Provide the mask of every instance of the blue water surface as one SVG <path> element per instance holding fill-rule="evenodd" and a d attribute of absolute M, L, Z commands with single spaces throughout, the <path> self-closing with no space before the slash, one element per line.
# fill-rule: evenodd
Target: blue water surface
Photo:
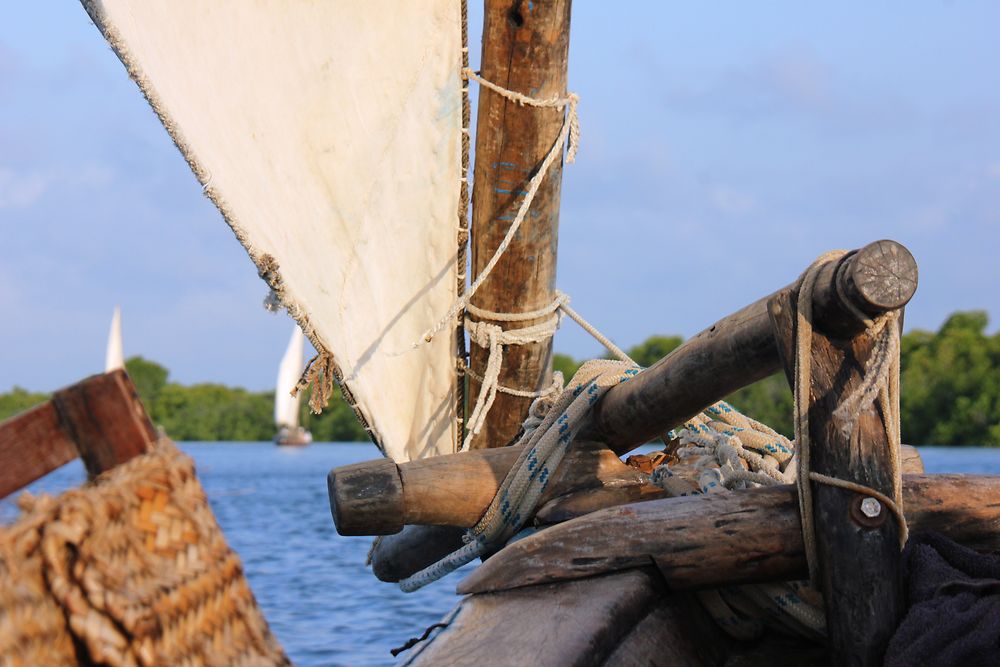
<path fill-rule="evenodd" d="M 270 443 L 181 443 L 181 448 L 194 458 L 200 477 L 219 522 L 231 546 L 241 555 L 249 582 L 273 630 L 294 662 L 303 667 L 392 665 L 395 661 L 388 652 L 438 620 L 458 602 L 453 588 L 462 575 L 458 573 L 415 593 L 403 594 L 394 585 L 378 582 L 364 564 L 371 539 L 339 536 L 333 527 L 324 479 L 330 468 L 378 457 L 373 445 L 356 443 L 316 444 L 303 448 L 279 448 Z M 920 450 L 928 472 L 950 472 L 1000 474 L 1000 449 L 924 447 Z M 29 487 L 32 492 L 58 492 L 81 483 L 85 477 L 81 463 L 75 461 Z M 13 500 L 0 501 L 0 520 L 8 522 L 18 514 Z"/>

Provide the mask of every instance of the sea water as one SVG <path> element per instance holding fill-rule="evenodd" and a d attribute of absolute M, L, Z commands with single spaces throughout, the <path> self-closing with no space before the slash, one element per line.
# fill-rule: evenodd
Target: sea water
<path fill-rule="evenodd" d="M 458 601 L 453 591 L 463 572 L 456 573 L 415 593 L 402 593 L 395 585 L 378 582 L 364 564 L 371 538 L 337 536 L 330 515 L 325 478 L 329 468 L 378 457 L 372 445 L 355 443 L 316 444 L 303 448 L 279 448 L 270 443 L 182 443 L 180 447 L 194 458 L 200 478 L 228 542 L 242 557 L 248 580 L 271 627 L 293 661 L 302 667 L 334 665 L 358 666 L 394 664 L 389 650 L 420 634 L 449 611 Z M 1000 473 L 1000 449 L 927 447 L 920 450 L 928 472 Z M 80 483 L 85 478 L 81 464 L 73 462 L 28 488 L 33 492 L 58 492 Z M 0 501 L 0 521 L 9 522 L 17 513 L 11 500 Z"/>

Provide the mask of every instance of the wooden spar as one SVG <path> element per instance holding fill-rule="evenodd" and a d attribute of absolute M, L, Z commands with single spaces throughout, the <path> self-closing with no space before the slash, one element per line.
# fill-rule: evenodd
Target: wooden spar
<path fill-rule="evenodd" d="M 521 451 L 517 448 L 499 448 L 435 457 L 397 464 L 388 459 L 354 464 L 333 469 L 328 477 L 331 511 L 338 532 L 343 535 L 393 535 L 408 525 L 425 525 L 470 527 L 478 521 L 495 495 L 507 472 Z M 649 497 L 648 478 L 637 470 L 624 464 L 613 452 L 595 443 L 578 443 L 558 470 L 538 506 L 543 507 L 550 499 L 569 498 L 571 494 L 587 491 L 600 492 L 607 506 Z M 912 447 L 903 446 L 904 472 L 922 472 L 922 462 Z"/>
<path fill-rule="evenodd" d="M 812 487 L 812 509 L 818 571 L 818 582 L 824 594 L 831 659 L 835 664 L 882 665 L 885 649 L 904 612 L 899 556 L 901 527 L 880 502 L 863 494 L 813 482 Z M 881 406 L 877 402 L 843 417 L 836 412 L 848 396 L 858 391 L 865 379 L 867 362 L 877 348 L 877 340 L 866 331 L 837 338 L 821 331 L 813 331 L 810 354 L 811 377 L 809 389 L 809 454 L 811 471 L 868 487 L 892 499 L 898 490 L 891 463 L 894 445 L 888 438 Z M 772 297 L 768 305 L 787 375 L 794 376 L 796 365 L 795 347 L 797 290 L 787 290 Z M 891 293 L 880 280 L 874 280 L 871 289 Z M 916 284 L 915 269 L 912 275 L 896 276 Z M 901 329 L 901 318 L 890 325 Z M 872 503 L 866 511 L 863 502 Z"/>
<path fill-rule="evenodd" d="M 131 381 L 122 369 L 110 373 L 93 376 L 74 385 L 55 392 L 50 400 L 0 423 L 0 461 L 5 462 L 0 474 L 0 498 L 6 497 L 80 455 L 91 478 L 147 450 L 156 439 L 156 433 L 139 400 Z"/>
<path fill-rule="evenodd" d="M 807 575 L 797 498 L 793 485 L 771 487 L 649 501 L 602 510 L 546 529 L 511 544 L 490 558 L 457 587 L 460 594 L 477 593 L 582 577 L 648 565 L 652 559 L 672 590 L 714 587 L 723 585 L 795 579 Z M 1000 550 L 1000 477 L 964 475 L 908 475 L 904 477 L 904 507 L 911 530 L 939 532 L 972 549 Z"/>
<path fill-rule="evenodd" d="M 424 518 L 436 521 L 442 525 L 407 525 L 397 534 L 384 536 L 372 550 L 372 572 L 382 581 L 395 582 L 413 574 L 462 546 L 465 528 L 471 526 L 482 512 L 480 508 L 463 504 L 468 489 L 481 487 L 495 494 L 498 481 L 491 475 L 476 474 L 474 466 L 469 466 L 462 486 L 446 484 L 445 479 L 438 480 L 438 491 L 453 498 L 452 503 L 436 506 L 449 508 L 431 515 L 425 511 Z M 590 471 L 590 478 L 580 471 L 572 473 L 568 470 L 561 472 L 542 501 L 534 519 L 536 525 L 559 523 L 603 509 L 635 502 L 669 497 L 665 490 L 650 483 L 629 466 L 614 466 L 615 459 L 606 455 L 600 467 Z M 916 448 L 903 445 L 903 472 L 908 474 L 921 473 L 925 470 Z M 688 480 L 692 488 L 697 488 L 697 480 L 701 471 L 694 465 L 677 464 L 670 467 L 675 478 Z M 493 456 L 507 449 L 468 452 L 470 458 Z M 576 468 L 587 468 L 578 458 Z"/>
<path fill-rule="evenodd" d="M 623 454 L 673 428 L 714 402 L 740 388 L 781 370 L 781 360 L 767 310 L 768 296 L 719 321 L 686 342 L 669 355 L 628 382 L 610 389 L 595 408 L 595 428 L 584 437 L 604 442 L 619 454 Z M 903 307 L 912 297 L 916 288 L 917 265 L 909 251 L 896 241 L 882 240 L 868 245 L 825 267 L 818 277 L 813 299 L 814 317 L 818 328 L 843 336 L 859 333 L 862 327 L 841 301 L 837 289 L 838 281 L 845 297 L 861 310 L 872 316 Z M 794 284 L 779 292 L 795 288 Z"/>
<path fill-rule="evenodd" d="M 766 297 L 713 325 L 628 382 L 610 389 L 595 409 L 596 428 L 577 439 L 597 439 L 610 445 L 620 455 L 650 438 L 680 424 L 694 414 L 741 387 L 781 369 L 781 359 L 768 314 Z M 399 467 L 400 484 L 409 489 L 405 503 L 393 488 L 384 488 L 385 498 L 379 499 L 378 485 L 364 482 L 366 510 L 358 506 L 360 498 L 347 484 L 354 475 L 364 475 L 391 464 L 382 460 L 334 469 L 328 477 L 331 504 L 338 529 L 347 534 L 390 534 L 408 523 L 434 523 L 464 525 L 467 516 L 478 519 L 517 456 L 516 450 L 481 459 L 470 458 L 468 453 L 437 457 L 431 460 L 406 463 Z M 839 330 L 860 326 L 853 315 L 846 313 L 837 293 L 837 280 L 846 298 L 871 315 L 904 305 L 912 296 L 916 285 L 905 277 L 915 275 L 916 263 L 904 246 L 892 241 L 878 241 L 823 269 L 818 277 L 814 293 L 814 313 L 818 326 Z M 432 480 L 422 490 L 410 485 L 407 471 L 427 470 Z M 476 482 L 462 483 L 462 490 L 454 490 L 452 479 L 470 479 L 475 474 Z M 886 276 L 875 290 L 871 276 Z M 896 287 L 887 295 L 883 293 L 886 284 Z"/>
<path fill-rule="evenodd" d="M 526 183 L 553 145 L 563 124 L 563 110 L 519 105 L 484 87 L 480 86 L 472 208 L 472 277 L 478 276 L 500 245 L 523 198 Z M 481 75 L 487 80 L 509 90 L 537 98 L 565 97 L 571 1 L 485 0 Z M 530 312 L 548 306 L 555 297 L 556 256 L 562 157 L 551 165 L 515 238 L 491 274 L 472 299 L 472 304 L 488 311 L 504 313 Z M 551 386 L 552 339 L 504 348 L 499 385 L 525 391 L 539 391 Z M 501 447 L 508 444 L 518 433 L 532 399 L 498 393 L 482 430 L 472 443 L 471 448 Z M 472 343 L 469 363 L 474 374 L 482 378 L 490 351 Z M 480 393 L 480 383 L 470 375 L 469 411 Z M 505 329 L 520 328 L 542 323 L 546 318 L 501 324 Z"/>
<path fill-rule="evenodd" d="M 336 468 L 329 473 L 328 484 L 331 509 L 338 532 L 345 535 L 395 534 L 408 524 L 426 524 L 471 526 L 478 520 L 491 501 L 504 477 L 520 453 L 516 447 L 434 457 L 398 464 L 386 459 Z M 578 442 L 555 474 L 543 500 L 577 490 L 608 485 L 619 486 L 644 483 L 645 476 L 624 464 L 614 453 L 597 443 L 590 444 Z"/>

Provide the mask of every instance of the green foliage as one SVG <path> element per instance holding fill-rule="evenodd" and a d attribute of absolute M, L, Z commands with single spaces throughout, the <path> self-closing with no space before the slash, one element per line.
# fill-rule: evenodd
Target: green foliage
<path fill-rule="evenodd" d="M 681 345 L 683 339 L 679 336 L 652 336 L 642 343 L 628 349 L 626 352 L 637 364 L 644 368 L 651 366 Z"/>
<path fill-rule="evenodd" d="M 331 442 L 352 441 L 366 441 L 370 439 L 354 412 L 337 391 L 330 399 L 328 404 L 319 415 L 313 414 L 308 406 L 309 393 L 303 395 L 300 408 L 300 423 L 311 432 L 315 441 Z"/>
<path fill-rule="evenodd" d="M 562 372 L 567 384 L 579 368 L 582 362 L 578 362 L 568 355 L 557 353 L 553 355 L 553 370 Z"/>
<path fill-rule="evenodd" d="M 745 414 L 769 426 L 789 438 L 793 437 L 794 428 L 792 423 L 793 399 L 790 387 L 783 373 L 778 373 L 741 389 L 726 397 L 726 401 Z"/>
<path fill-rule="evenodd" d="M 253 392 L 217 384 L 199 384 L 188 386 L 168 382 L 169 371 L 160 364 L 140 357 L 132 357 L 124 364 L 153 422 L 163 427 L 169 436 L 178 441 L 269 441 L 276 435 L 273 417 L 274 392 Z M 309 395 L 307 391 L 301 402 L 301 424 L 311 430 L 316 441 L 364 441 L 369 439 L 353 412 L 337 393 L 321 415 L 312 415 L 307 406 Z M 32 393 L 15 386 L 12 391 L 0 395 L 0 421 L 48 399 L 48 394 Z"/>
<path fill-rule="evenodd" d="M 903 337 L 901 348 L 901 408 L 903 441 L 917 444 L 1000 445 L 1000 333 L 989 337 L 984 333 L 989 319 L 983 311 L 955 312 L 935 334 L 923 331 L 915 331 Z"/>
<path fill-rule="evenodd" d="M 30 392 L 20 387 L 16 386 L 9 392 L 4 394 L 0 394 L 0 421 L 4 420 L 28 409 L 47 400 L 50 395 L 43 393 Z"/>
<path fill-rule="evenodd" d="M 910 444 L 929 445 L 1000 446 L 1000 333 L 989 336 L 985 333 L 988 322 L 987 313 L 980 311 L 954 313 L 936 333 L 916 329 L 901 338 L 901 420 L 903 441 Z M 793 402 L 791 391 L 783 374 L 776 374 L 737 391 L 725 399 L 741 411 L 791 438 L 793 432 L 792 417 Z M 677 347 L 683 340 L 679 337 L 654 336 L 627 351 L 643 367 L 648 367 Z M 556 369 L 576 369 L 581 363 L 566 355 L 555 355 Z"/>
<path fill-rule="evenodd" d="M 125 361 L 125 368 L 148 411 L 157 403 L 161 392 L 167 383 L 168 373 L 167 369 L 155 362 L 147 360 L 140 356 L 134 356 Z"/>
<path fill-rule="evenodd" d="M 170 383 L 164 386 L 152 408 L 152 418 L 162 426 L 171 437 L 178 440 L 193 440 L 216 441 L 224 440 L 243 441 L 271 440 L 275 433 L 273 421 L 273 392 L 253 393 L 240 388 L 232 388 L 216 384 L 201 384 L 186 386 Z"/>
<path fill-rule="evenodd" d="M 954 313 L 936 333 L 916 330 L 901 337 L 901 416 L 903 441 L 911 444 L 970 445 L 1000 446 L 1000 334 L 986 335 L 987 315 L 981 311 Z M 134 356 L 125 365 L 154 421 L 177 440 L 270 440 L 274 435 L 273 394 L 211 384 L 185 386 L 168 382 L 168 371 L 162 365 Z M 782 373 L 739 390 L 725 399 L 742 411 L 791 437 L 792 394 Z M 337 395 L 319 416 L 309 413 L 306 394 L 302 401 L 302 424 L 311 431 L 316 441 L 363 441 L 369 439 L 350 407 Z M 646 368 L 681 345 L 682 339 L 676 336 L 654 336 L 628 350 L 629 355 Z M 0 397 L 0 419 L 7 418 L 46 400 L 49 395 L 16 388 Z M 554 354 L 554 366 L 569 380 L 582 363 L 565 354 Z"/>

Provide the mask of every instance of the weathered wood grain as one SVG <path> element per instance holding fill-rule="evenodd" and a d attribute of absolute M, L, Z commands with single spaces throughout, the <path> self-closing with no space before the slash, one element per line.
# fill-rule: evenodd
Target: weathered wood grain
<path fill-rule="evenodd" d="M 519 448 L 502 448 L 493 450 L 472 451 L 397 464 L 385 459 L 336 468 L 327 475 L 333 519 L 340 534 L 389 534 L 397 532 L 406 524 L 473 526 L 489 505 L 508 471 L 520 453 Z M 612 452 L 598 443 L 577 442 L 552 479 L 541 502 L 579 489 L 642 484 L 647 476 L 627 466 Z"/>
<path fill-rule="evenodd" d="M 459 593 L 484 592 L 575 578 L 656 564 L 672 591 L 744 583 L 797 579 L 807 575 L 797 500 L 793 485 L 717 494 L 655 500 L 601 510 L 546 529 L 503 548 L 458 585 Z M 904 506 L 911 531 L 937 531 L 973 548 L 1000 550 L 1000 477 L 964 475 L 907 475 L 904 479 Z"/>
<path fill-rule="evenodd" d="M 413 665 L 439 665 L 480 667 L 487 665 L 597 666 L 602 664 L 632 627 L 646 615 L 664 591 L 654 570 L 646 569 L 554 585 L 530 587 L 508 592 L 471 596 L 461 601 L 459 611 L 448 627 L 435 637 L 413 657 Z"/>
<path fill-rule="evenodd" d="M 481 86 L 479 97 L 472 208 L 472 277 L 478 276 L 504 238 L 522 200 L 526 184 L 555 142 L 564 120 L 562 110 L 521 106 Z M 565 96 L 571 1 L 529 2 L 525 0 L 487 0 L 485 4 L 481 67 L 482 77 L 507 89 L 540 99 Z M 489 311 L 511 313 L 535 311 L 551 303 L 555 296 L 556 258 L 562 167 L 561 158 L 551 165 L 515 238 L 491 274 L 472 299 L 472 304 Z M 506 347 L 499 383 L 504 386 L 527 391 L 546 389 L 552 382 L 552 339 L 542 342 Z M 472 448 L 502 447 L 516 436 L 532 399 L 499 393 L 482 431 L 472 442 Z M 482 378 L 489 351 L 472 344 L 469 365 Z M 502 324 L 505 329 L 529 327 L 542 319 Z M 480 391 L 479 382 L 470 377 L 470 406 Z"/>
<path fill-rule="evenodd" d="M 478 521 L 495 495 L 507 472 L 520 453 L 520 448 L 511 447 L 467 452 L 399 464 L 383 459 L 335 468 L 329 473 L 328 482 L 331 510 L 338 532 L 345 535 L 395 534 L 405 524 L 471 526 Z M 559 522 L 600 508 L 660 496 L 659 489 L 648 485 L 646 476 L 621 462 L 615 454 L 598 443 L 577 442 L 558 470 L 539 506 L 539 522 L 548 523 Z M 919 455 L 913 447 L 903 446 L 904 473 L 916 473 L 924 471 Z M 697 472 L 691 472 L 692 479 L 697 479 Z"/>
<path fill-rule="evenodd" d="M 157 434 L 139 398 L 134 386 L 124 370 L 117 370 L 106 374 L 98 375 L 53 393 L 51 401 L 58 414 L 61 428 L 72 439 L 89 475 L 95 476 L 147 451 L 156 440 Z"/>
<path fill-rule="evenodd" d="M 556 480 L 556 484 L 547 496 L 552 498 L 541 505 L 533 520 L 536 525 L 559 523 L 603 509 L 631 503 L 668 497 L 667 493 L 627 466 L 619 468 L 609 461 L 604 473 L 589 483 L 584 478 L 574 482 Z M 382 581 L 396 582 L 424 568 L 462 545 L 463 528 L 440 525 L 408 525 L 399 533 L 384 536 L 372 553 L 372 572 Z M 903 445 L 903 473 L 923 473 L 923 465 L 916 448 Z M 674 476 L 690 480 L 693 488 L 697 488 L 697 480 L 700 470 L 684 464 L 673 466 Z M 454 516 L 472 516 L 474 512 L 462 511 Z M 492 477 L 482 480 L 483 484 L 488 485 L 495 482 Z M 450 508 L 457 509 L 461 500 L 457 498 Z M 481 454 L 492 455 L 499 450 L 491 450 Z M 588 488 L 587 483 L 600 484 Z"/>
<path fill-rule="evenodd" d="M 465 528 L 450 526 L 435 526 L 409 525 L 396 534 L 382 536 L 371 552 L 371 566 L 373 574 L 382 582 L 397 582 L 421 570 L 460 548 L 464 545 L 463 536 L 467 532 Z"/>
<path fill-rule="evenodd" d="M 392 459 L 384 458 L 335 468 L 328 473 L 327 482 L 330 507 L 338 532 L 343 535 L 389 535 L 397 533 L 403 529 L 405 512 L 403 489 L 398 466 Z"/>
<path fill-rule="evenodd" d="M 900 526 L 890 518 L 886 507 L 876 519 L 866 518 L 859 509 L 864 495 L 814 482 L 811 487 L 818 584 L 823 591 L 827 616 L 827 634 L 833 660 L 839 664 L 880 666 L 886 646 L 901 618 L 904 608 L 899 556 Z M 891 447 L 878 403 L 842 417 L 836 411 L 864 383 L 866 364 L 876 348 L 876 339 L 864 331 L 848 337 L 834 337 L 817 330 L 812 331 L 809 424 L 809 453 L 812 472 L 867 486 L 891 498 L 898 492 L 891 465 Z M 775 295 L 769 308 L 787 375 L 791 378 L 796 367 L 793 342 L 796 335 L 796 289 Z M 885 302 L 895 293 L 887 287 L 909 279 L 892 274 L 893 267 L 865 261 L 859 253 L 858 262 L 868 268 L 863 285 Z M 915 274 L 908 284 L 916 285 Z"/>
<path fill-rule="evenodd" d="M 709 405 L 738 389 L 781 370 L 781 362 L 767 309 L 770 295 L 725 318 L 687 341 L 667 356 L 629 381 L 609 390 L 595 408 L 595 428 L 584 437 L 604 442 L 619 454 L 623 454 L 677 426 Z M 818 329 L 844 335 L 857 334 L 862 327 L 844 306 L 837 294 L 838 279 L 847 300 L 872 316 L 905 305 L 913 295 L 917 269 L 915 260 L 905 247 L 893 241 L 882 240 L 868 245 L 823 269 L 818 277 L 814 293 L 814 315 Z M 884 276 L 877 288 L 871 276 L 874 272 Z M 795 283 L 778 292 L 795 288 Z"/>
<path fill-rule="evenodd" d="M 603 663 L 603 667 L 700 667 L 724 664 L 732 644 L 707 614 L 698 601 L 688 594 L 675 593 L 662 596 L 645 617 L 635 625 Z"/>
<path fill-rule="evenodd" d="M 0 424 L 0 460 L 3 464 L 0 468 L 0 498 L 5 497 L 76 458 L 78 454 L 71 438 L 60 427 L 58 414 L 50 401 L 12 417 Z"/>
<path fill-rule="evenodd" d="M 155 431 L 144 410 L 127 375 L 121 370 L 91 377 L 75 385 L 56 392 L 51 400 L 0 423 L 0 498 L 9 495 L 81 455 L 90 475 L 94 476 L 146 450 L 155 439 Z"/>
<path fill-rule="evenodd" d="M 641 501 L 670 497 L 666 491 L 650 483 L 640 484 L 629 483 L 621 485 L 607 484 L 603 487 L 572 492 L 554 498 L 541 507 L 535 517 L 535 524 L 551 524 L 564 522 L 605 508 Z M 907 445 L 902 445 L 901 461 L 903 474 L 920 474 L 924 472 L 923 463 L 917 448 Z M 670 467 L 675 477 L 686 480 L 696 490 L 700 471 L 692 466 L 677 465 Z"/>

